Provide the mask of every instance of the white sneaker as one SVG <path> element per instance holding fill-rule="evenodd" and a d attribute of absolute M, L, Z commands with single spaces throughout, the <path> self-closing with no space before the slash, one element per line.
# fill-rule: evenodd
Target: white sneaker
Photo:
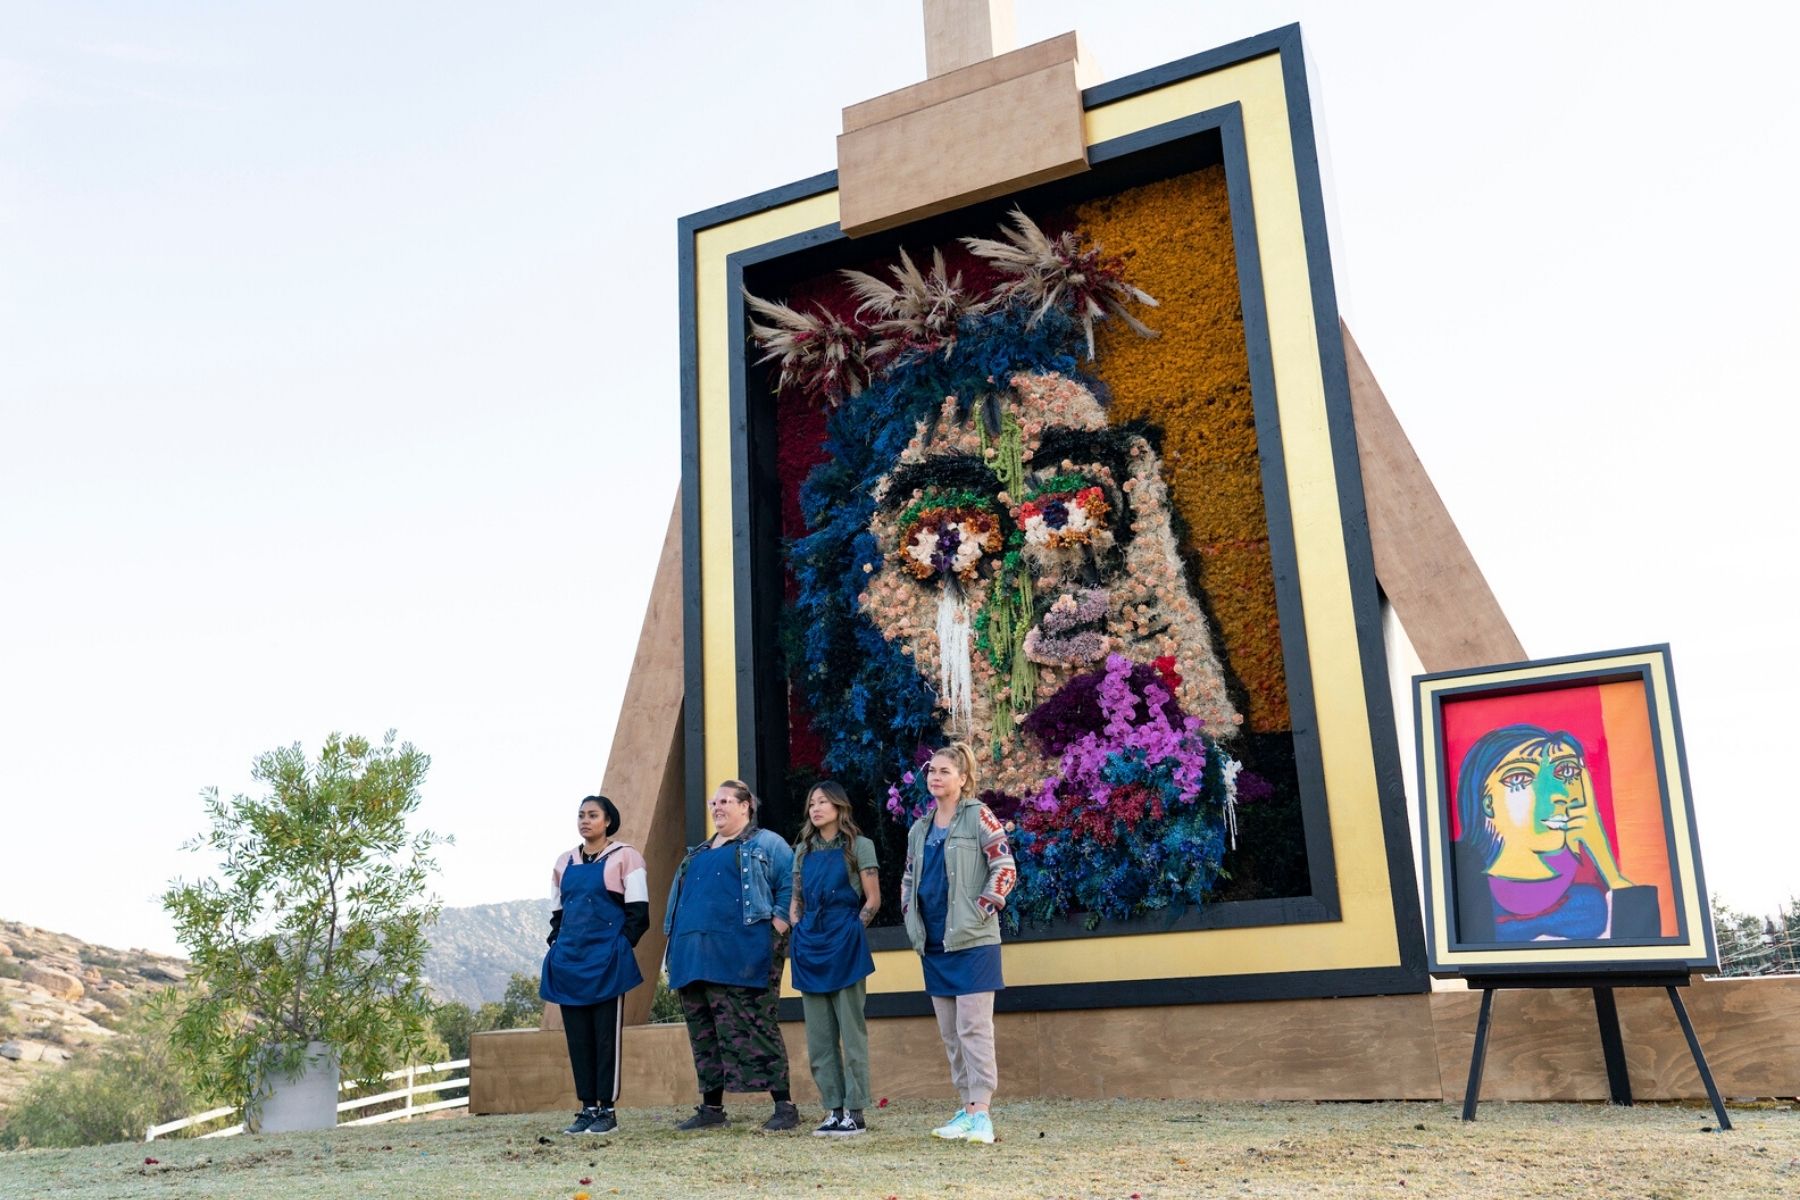
<path fill-rule="evenodd" d="M 973 1117 L 965 1110 L 959 1110 L 955 1117 L 945 1124 L 931 1131 L 932 1136 L 947 1140 L 967 1140 L 973 1124 Z M 989 1139 L 991 1142 L 991 1126 Z"/>
<path fill-rule="evenodd" d="M 991 1145 L 995 1142 L 995 1135 L 990 1116 L 987 1111 L 970 1115 L 970 1124 L 965 1140 L 971 1143 Z"/>

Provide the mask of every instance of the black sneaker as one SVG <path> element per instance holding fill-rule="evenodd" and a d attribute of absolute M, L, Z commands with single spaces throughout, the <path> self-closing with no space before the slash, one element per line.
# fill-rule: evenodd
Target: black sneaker
<path fill-rule="evenodd" d="M 825 1136 L 845 1137 L 866 1133 L 866 1125 L 863 1114 L 860 1110 L 849 1110 L 841 1117 L 837 1119 L 837 1127 Z"/>
<path fill-rule="evenodd" d="M 725 1126 L 730 1122 L 723 1107 L 703 1104 L 695 1107 L 695 1114 L 675 1127 L 681 1131 L 691 1131 Z"/>
<path fill-rule="evenodd" d="M 799 1126 L 799 1116 L 797 1106 L 793 1101 L 781 1101 L 775 1103 L 772 1115 L 760 1128 L 766 1132 L 791 1131 Z"/>
<path fill-rule="evenodd" d="M 840 1113 L 834 1112 L 827 1116 L 823 1122 L 813 1132 L 813 1136 L 818 1137 L 832 1136 L 840 1132 L 840 1122 L 844 1119 Z"/>
<path fill-rule="evenodd" d="M 561 1132 L 572 1135 L 587 1133 L 601 1116 L 600 1109 L 590 1106 L 577 1111 L 573 1122 Z"/>
<path fill-rule="evenodd" d="M 609 1107 L 598 1109 L 590 1126 L 581 1132 L 591 1135 L 602 1135 L 609 1134 L 617 1129 L 618 1123 L 614 1109 Z"/>

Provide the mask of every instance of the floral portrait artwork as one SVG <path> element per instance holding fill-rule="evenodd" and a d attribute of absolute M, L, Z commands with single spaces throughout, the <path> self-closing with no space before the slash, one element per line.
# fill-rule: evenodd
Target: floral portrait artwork
<path fill-rule="evenodd" d="M 1013 209 L 1001 225 L 802 282 L 778 298 L 746 292 L 751 331 L 775 397 L 789 596 L 784 637 L 789 685 L 788 771 L 846 779 L 875 806 L 890 839 L 929 807 L 919 764 L 948 739 L 976 746 L 983 797 L 1009 826 L 1021 878 L 1005 915 L 1013 929 L 1073 920 L 1088 929 L 1197 912 L 1230 887 L 1247 896 L 1292 894 L 1304 868 L 1281 645 L 1222 174 L 1215 168 L 1046 215 Z"/>

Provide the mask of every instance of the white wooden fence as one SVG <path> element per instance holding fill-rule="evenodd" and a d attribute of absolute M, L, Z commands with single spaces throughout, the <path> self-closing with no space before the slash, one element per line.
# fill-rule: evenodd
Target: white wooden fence
<path fill-rule="evenodd" d="M 469 1105 L 466 1090 L 471 1080 L 466 1076 L 422 1083 L 417 1082 L 417 1076 L 467 1070 L 470 1061 L 466 1058 L 446 1062 L 406 1067 L 381 1076 L 384 1083 L 405 1079 L 406 1086 L 367 1096 L 341 1101 L 337 1106 L 341 1126 L 370 1125 Z M 239 1111 L 238 1106 L 227 1106 L 192 1115 L 175 1121 L 147 1127 L 146 1142 L 189 1127 L 229 1116 Z M 394 1100 L 405 1100 L 402 1107 L 365 1117 L 342 1121 L 341 1114 Z M 457 1088 L 465 1089 L 465 1095 L 420 1104 L 415 1097 Z M 231 1136 L 245 1132 L 244 1123 L 240 1123 L 199 1135 L 201 1139 Z M 340 1092 L 356 1087 L 355 1081 L 340 1084 Z"/>

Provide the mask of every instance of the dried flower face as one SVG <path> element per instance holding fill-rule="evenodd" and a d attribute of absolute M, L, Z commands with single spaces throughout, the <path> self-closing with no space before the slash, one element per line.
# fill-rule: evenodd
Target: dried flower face
<path fill-rule="evenodd" d="M 1023 578 L 1031 596 L 1021 649 L 1036 669 L 1036 695 L 1049 696 L 1071 676 L 1118 652 L 1141 664 L 1167 656 L 1178 664 L 1182 682 L 1177 700 L 1216 737 L 1231 737 L 1240 721 L 1202 608 L 1187 585 L 1172 530 L 1159 456 L 1140 433 L 1111 427 L 1099 403 L 1082 384 L 1056 374 L 1014 376 L 1002 404 L 1023 428 L 1024 485 L 1017 496 L 1005 491 L 990 464 L 991 441 L 978 421 L 959 422 L 949 400 L 935 422 L 924 423 L 877 490 L 878 509 L 870 528 L 884 556 L 866 593 L 865 612 L 889 641 L 901 641 L 927 680 L 938 676 L 935 616 L 945 575 L 955 574 L 977 612 L 992 603 L 1003 561 L 1016 553 L 1022 569 L 999 579 L 1003 589 Z M 1023 737 L 1004 738 L 993 787 L 1019 793 L 1036 786 L 1051 767 Z M 989 656 L 976 655 L 975 727 L 984 737 L 993 727 L 995 701 L 1010 698 L 1016 677 L 1001 678 Z"/>

